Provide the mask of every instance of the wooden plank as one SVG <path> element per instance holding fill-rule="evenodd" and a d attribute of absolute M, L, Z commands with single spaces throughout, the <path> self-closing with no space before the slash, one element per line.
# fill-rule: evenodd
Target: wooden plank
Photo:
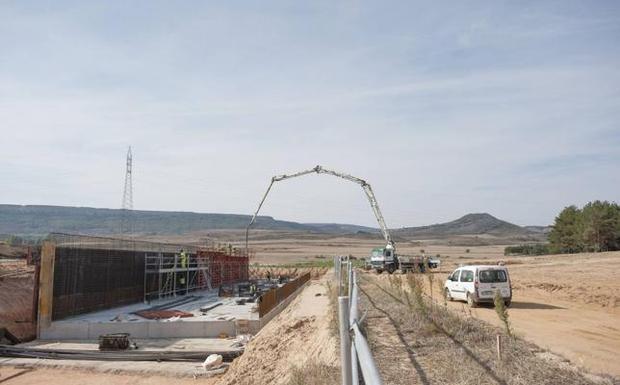
<path fill-rule="evenodd" d="M 42 246 L 39 277 L 39 290 L 38 315 L 37 336 L 40 337 L 40 330 L 50 326 L 52 318 L 53 294 L 54 270 L 55 252 L 56 246 L 51 242 L 45 241 Z"/>

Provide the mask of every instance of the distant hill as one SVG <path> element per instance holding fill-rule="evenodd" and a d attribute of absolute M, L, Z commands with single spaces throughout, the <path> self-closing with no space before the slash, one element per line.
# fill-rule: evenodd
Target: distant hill
<path fill-rule="evenodd" d="M 128 213 L 118 209 L 107 209 L 83 207 L 0 205 L 0 233 L 23 235 L 42 235 L 52 232 L 61 232 L 100 235 L 119 234 L 123 217 Z M 158 235 L 159 234 L 182 234 L 196 231 L 222 229 L 245 229 L 252 217 L 248 215 L 205 213 L 153 211 L 134 210 L 130 212 L 135 233 Z M 377 230 L 368 227 L 352 225 L 323 223 L 305 224 L 294 222 L 277 220 L 269 216 L 258 216 L 253 229 L 331 233 L 377 232 Z"/>
<path fill-rule="evenodd" d="M 541 231 L 535 231 L 499 219 L 487 213 L 476 213 L 472 214 L 468 214 L 456 220 L 450 222 L 418 227 L 410 227 L 398 229 L 393 231 L 394 235 L 415 239 L 434 239 L 455 236 L 464 236 L 489 235 L 500 238 L 525 237 L 534 236 L 543 232 Z"/>
<path fill-rule="evenodd" d="M 532 232 L 537 233 L 543 234 L 547 235 L 552 230 L 552 226 L 524 226 L 524 228 Z"/>
<path fill-rule="evenodd" d="M 99 235 L 110 235 L 120 233 L 121 223 L 126 212 L 122 210 L 81 207 L 0 205 L 0 233 L 28 236 L 44 235 L 53 232 L 60 232 Z M 515 241 L 545 240 L 547 231 L 547 227 L 538 226 L 522 227 L 496 218 L 489 214 L 470 214 L 451 222 L 418 227 L 409 227 L 390 230 L 394 240 L 439 239 L 447 239 L 453 237 L 492 237 L 498 239 L 511 239 Z M 251 217 L 247 215 L 206 213 L 154 211 L 145 211 L 135 210 L 130 212 L 134 233 L 148 235 L 172 235 L 211 230 L 228 229 L 226 230 L 245 229 Z M 379 236 L 379 230 L 375 228 L 348 224 L 324 223 L 301 223 L 277 220 L 269 216 L 258 216 L 253 229 L 301 232 L 320 234 L 355 234 L 360 237 Z"/>

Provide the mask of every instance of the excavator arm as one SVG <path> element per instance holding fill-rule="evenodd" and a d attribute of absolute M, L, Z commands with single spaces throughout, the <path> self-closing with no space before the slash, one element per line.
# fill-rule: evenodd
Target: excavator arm
<path fill-rule="evenodd" d="M 393 242 L 373 191 L 370 185 L 364 180 L 348 174 L 326 169 L 319 165 L 315 166 L 317 167 L 292 174 L 286 175 L 286 174 L 274 176 L 271 181 L 256 210 L 246 228 L 246 250 L 248 250 L 248 241 L 249 229 L 254 223 L 262 206 L 268 195 L 274 183 L 277 182 L 313 173 L 320 174 L 328 174 L 356 183 L 362 187 L 367 197 L 380 228 L 382 234 L 389 247 L 393 248 Z"/>

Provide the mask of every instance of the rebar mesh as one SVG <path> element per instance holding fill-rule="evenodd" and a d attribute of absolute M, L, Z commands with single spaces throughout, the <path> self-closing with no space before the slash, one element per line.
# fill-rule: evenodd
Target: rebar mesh
<path fill-rule="evenodd" d="M 54 281 L 52 319 L 57 320 L 70 316 L 118 306 L 172 296 L 184 295 L 197 290 L 216 288 L 221 285 L 248 279 L 248 257 L 238 250 L 224 248 L 214 249 L 200 248 L 194 245 L 153 242 L 140 240 L 57 233 L 48 235 L 47 240 L 55 244 Z M 180 263 L 181 250 L 187 258 L 186 263 Z"/>

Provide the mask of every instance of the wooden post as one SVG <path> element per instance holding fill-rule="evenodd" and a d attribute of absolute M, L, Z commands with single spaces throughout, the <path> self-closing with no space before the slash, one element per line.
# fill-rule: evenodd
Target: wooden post
<path fill-rule="evenodd" d="M 32 310 L 31 321 L 33 323 L 35 330 L 38 330 L 38 323 L 39 291 L 40 269 L 40 261 L 36 261 L 35 266 L 33 288 Z"/>
<path fill-rule="evenodd" d="M 502 339 L 500 334 L 499 333 L 496 337 L 497 351 L 497 357 L 499 362 L 501 363 L 502 357 Z"/>
<path fill-rule="evenodd" d="M 39 339 L 41 330 L 51 326 L 52 317 L 53 297 L 54 260 L 55 262 L 55 245 L 51 242 L 45 241 L 42 246 L 40 262 L 39 283 L 38 317 L 37 336 Z"/>

